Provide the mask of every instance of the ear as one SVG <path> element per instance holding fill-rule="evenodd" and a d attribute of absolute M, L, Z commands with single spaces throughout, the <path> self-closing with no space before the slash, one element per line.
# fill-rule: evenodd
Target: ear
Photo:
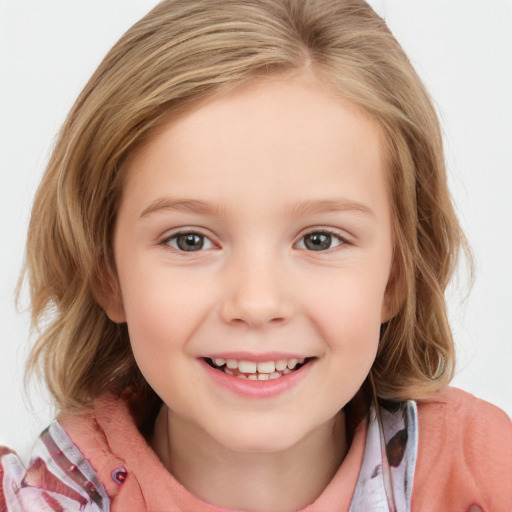
<path fill-rule="evenodd" d="M 400 270 L 396 257 L 393 260 L 392 266 L 385 293 L 381 313 L 381 323 L 385 323 L 392 319 L 399 311 L 406 299 L 406 289 L 405 278 Z"/>
<path fill-rule="evenodd" d="M 118 278 L 115 271 L 108 269 L 104 267 L 97 287 L 94 295 L 97 302 L 104 311 L 111 321 L 118 324 L 126 322 L 126 316 L 123 303 L 121 290 L 119 286 Z"/>

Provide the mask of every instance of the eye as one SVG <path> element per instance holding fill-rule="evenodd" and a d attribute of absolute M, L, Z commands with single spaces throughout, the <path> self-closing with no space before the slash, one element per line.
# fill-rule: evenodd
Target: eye
<path fill-rule="evenodd" d="M 339 236 L 333 233 L 322 231 L 308 233 L 303 236 L 297 245 L 298 248 L 313 251 L 324 251 L 332 249 L 345 243 L 345 241 Z"/>
<path fill-rule="evenodd" d="M 206 249 L 210 249 L 214 247 L 212 241 L 203 234 L 192 232 L 188 232 L 184 233 L 178 233 L 167 238 L 161 243 L 163 243 L 179 251 L 186 252 L 194 252 Z"/>

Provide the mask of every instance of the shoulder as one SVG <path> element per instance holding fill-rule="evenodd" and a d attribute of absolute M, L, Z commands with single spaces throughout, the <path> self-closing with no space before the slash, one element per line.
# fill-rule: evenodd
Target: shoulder
<path fill-rule="evenodd" d="M 456 510 L 467 511 L 472 504 L 478 504 L 483 510 L 506 511 L 512 510 L 512 424 L 509 417 L 501 409 L 470 394 L 455 388 L 447 388 L 428 399 L 418 402 L 419 442 L 413 496 L 413 509 L 418 510 Z"/>
<path fill-rule="evenodd" d="M 485 444 L 489 447 L 512 443 L 512 432 L 511 421 L 505 412 L 494 405 L 457 388 L 447 388 L 428 399 L 418 402 L 418 416 L 420 424 L 420 433 L 443 432 L 445 436 L 451 438 L 453 442 L 469 447 L 476 442 L 485 440 Z M 431 438 L 423 440 L 431 442 Z"/>
<path fill-rule="evenodd" d="M 494 405 L 457 388 L 447 388 L 432 397 L 417 404 L 419 424 L 420 446 L 432 446 L 447 447 L 446 443 L 450 442 L 453 448 L 463 449 L 468 457 L 473 449 L 479 452 L 474 454 L 480 464 L 487 454 L 491 459 L 495 456 L 501 457 L 507 455 L 510 460 L 512 453 L 512 422 L 505 412 Z M 433 434 L 442 434 L 442 437 L 436 436 L 432 438 Z M 467 462 L 473 462 L 472 456 Z"/>

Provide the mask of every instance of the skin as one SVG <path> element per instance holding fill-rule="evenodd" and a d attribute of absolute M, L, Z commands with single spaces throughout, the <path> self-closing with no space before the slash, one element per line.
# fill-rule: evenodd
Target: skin
<path fill-rule="evenodd" d="M 335 93 L 308 71 L 293 76 L 258 79 L 203 104 L 165 125 L 131 156 L 126 165 L 127 176 L 115 229 L 114 252 L 120 293 L 105 299 L 105 310 L 114 322 L 127 322 L 134 355 L 143 374 L 165 403 L 157 420 L 152 445 L 166 467 L 189 491 L 208 503 L 227 508 L 258 512 L 297 510 L 313 502 L 331 480 L 348 450 L 342 407 L 356 394 L 369 372 L 377 351 L 380 324 L 391 317 L 388 282 L 392 265 L 393 243 L 388 185 L 382 137 L 375 120 Z M 212 382 L 200 361 L 205 354 L 238 351 L 256 355 L 275 351 L 313 357 L 307 376 L 282 394 L 265 398 L 246 398 Z M 180 251 L 176 232 L 204 235 L 202 250 Z M 306 234 L 331 232 L 331 243 L 321 250 L 311 250 Z"/>

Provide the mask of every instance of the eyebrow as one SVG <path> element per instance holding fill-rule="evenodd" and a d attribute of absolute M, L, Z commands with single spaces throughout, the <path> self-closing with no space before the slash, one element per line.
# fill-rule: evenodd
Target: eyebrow
<path fill-rule="evenodd" d="M 309 200 L 303 201 L 294 206 L 292 211 L 296 214 L 315 214 L 333 212 L 353 211 L 357 213 L 361 213 L 368 216 L 376 217 L 375 212 L 368 206 L 363 203 L 346 199 L 323 199 L 321 200 Z"/>
<path fill-rule="evenodd" d="M 142 219 L 156 212 L 163 211 L 169 211 L 184 212 L 207 215 L 220 213 L 221 209 L 217 204 L 195 199 L 163 197 L 153 201 L 148 207 L 144 209 L 139 218 Z M 368 216 L 377 217 L 372 209 L 360 202 L 344 199 L 322 199 L 318 200 L 309 200 L 303 201 L 293 206 L 292 213 L 296 215 L 317 214 L 332 212 L 354 211 Z"/>
<path fill-rule="evenodd" d="M 163 198 L 160 198 L 152 202 L 148 207 L 144 209 L 139 218 L 141 219 L 150 215 L 153 213 L 161 211 L 169 211 L 186 212 L 200 214 L 215 214 L 219 213 L 220 209 L 218 206 L 201 200 L 193 199 L 179 199 L 167 197 Z"/>

